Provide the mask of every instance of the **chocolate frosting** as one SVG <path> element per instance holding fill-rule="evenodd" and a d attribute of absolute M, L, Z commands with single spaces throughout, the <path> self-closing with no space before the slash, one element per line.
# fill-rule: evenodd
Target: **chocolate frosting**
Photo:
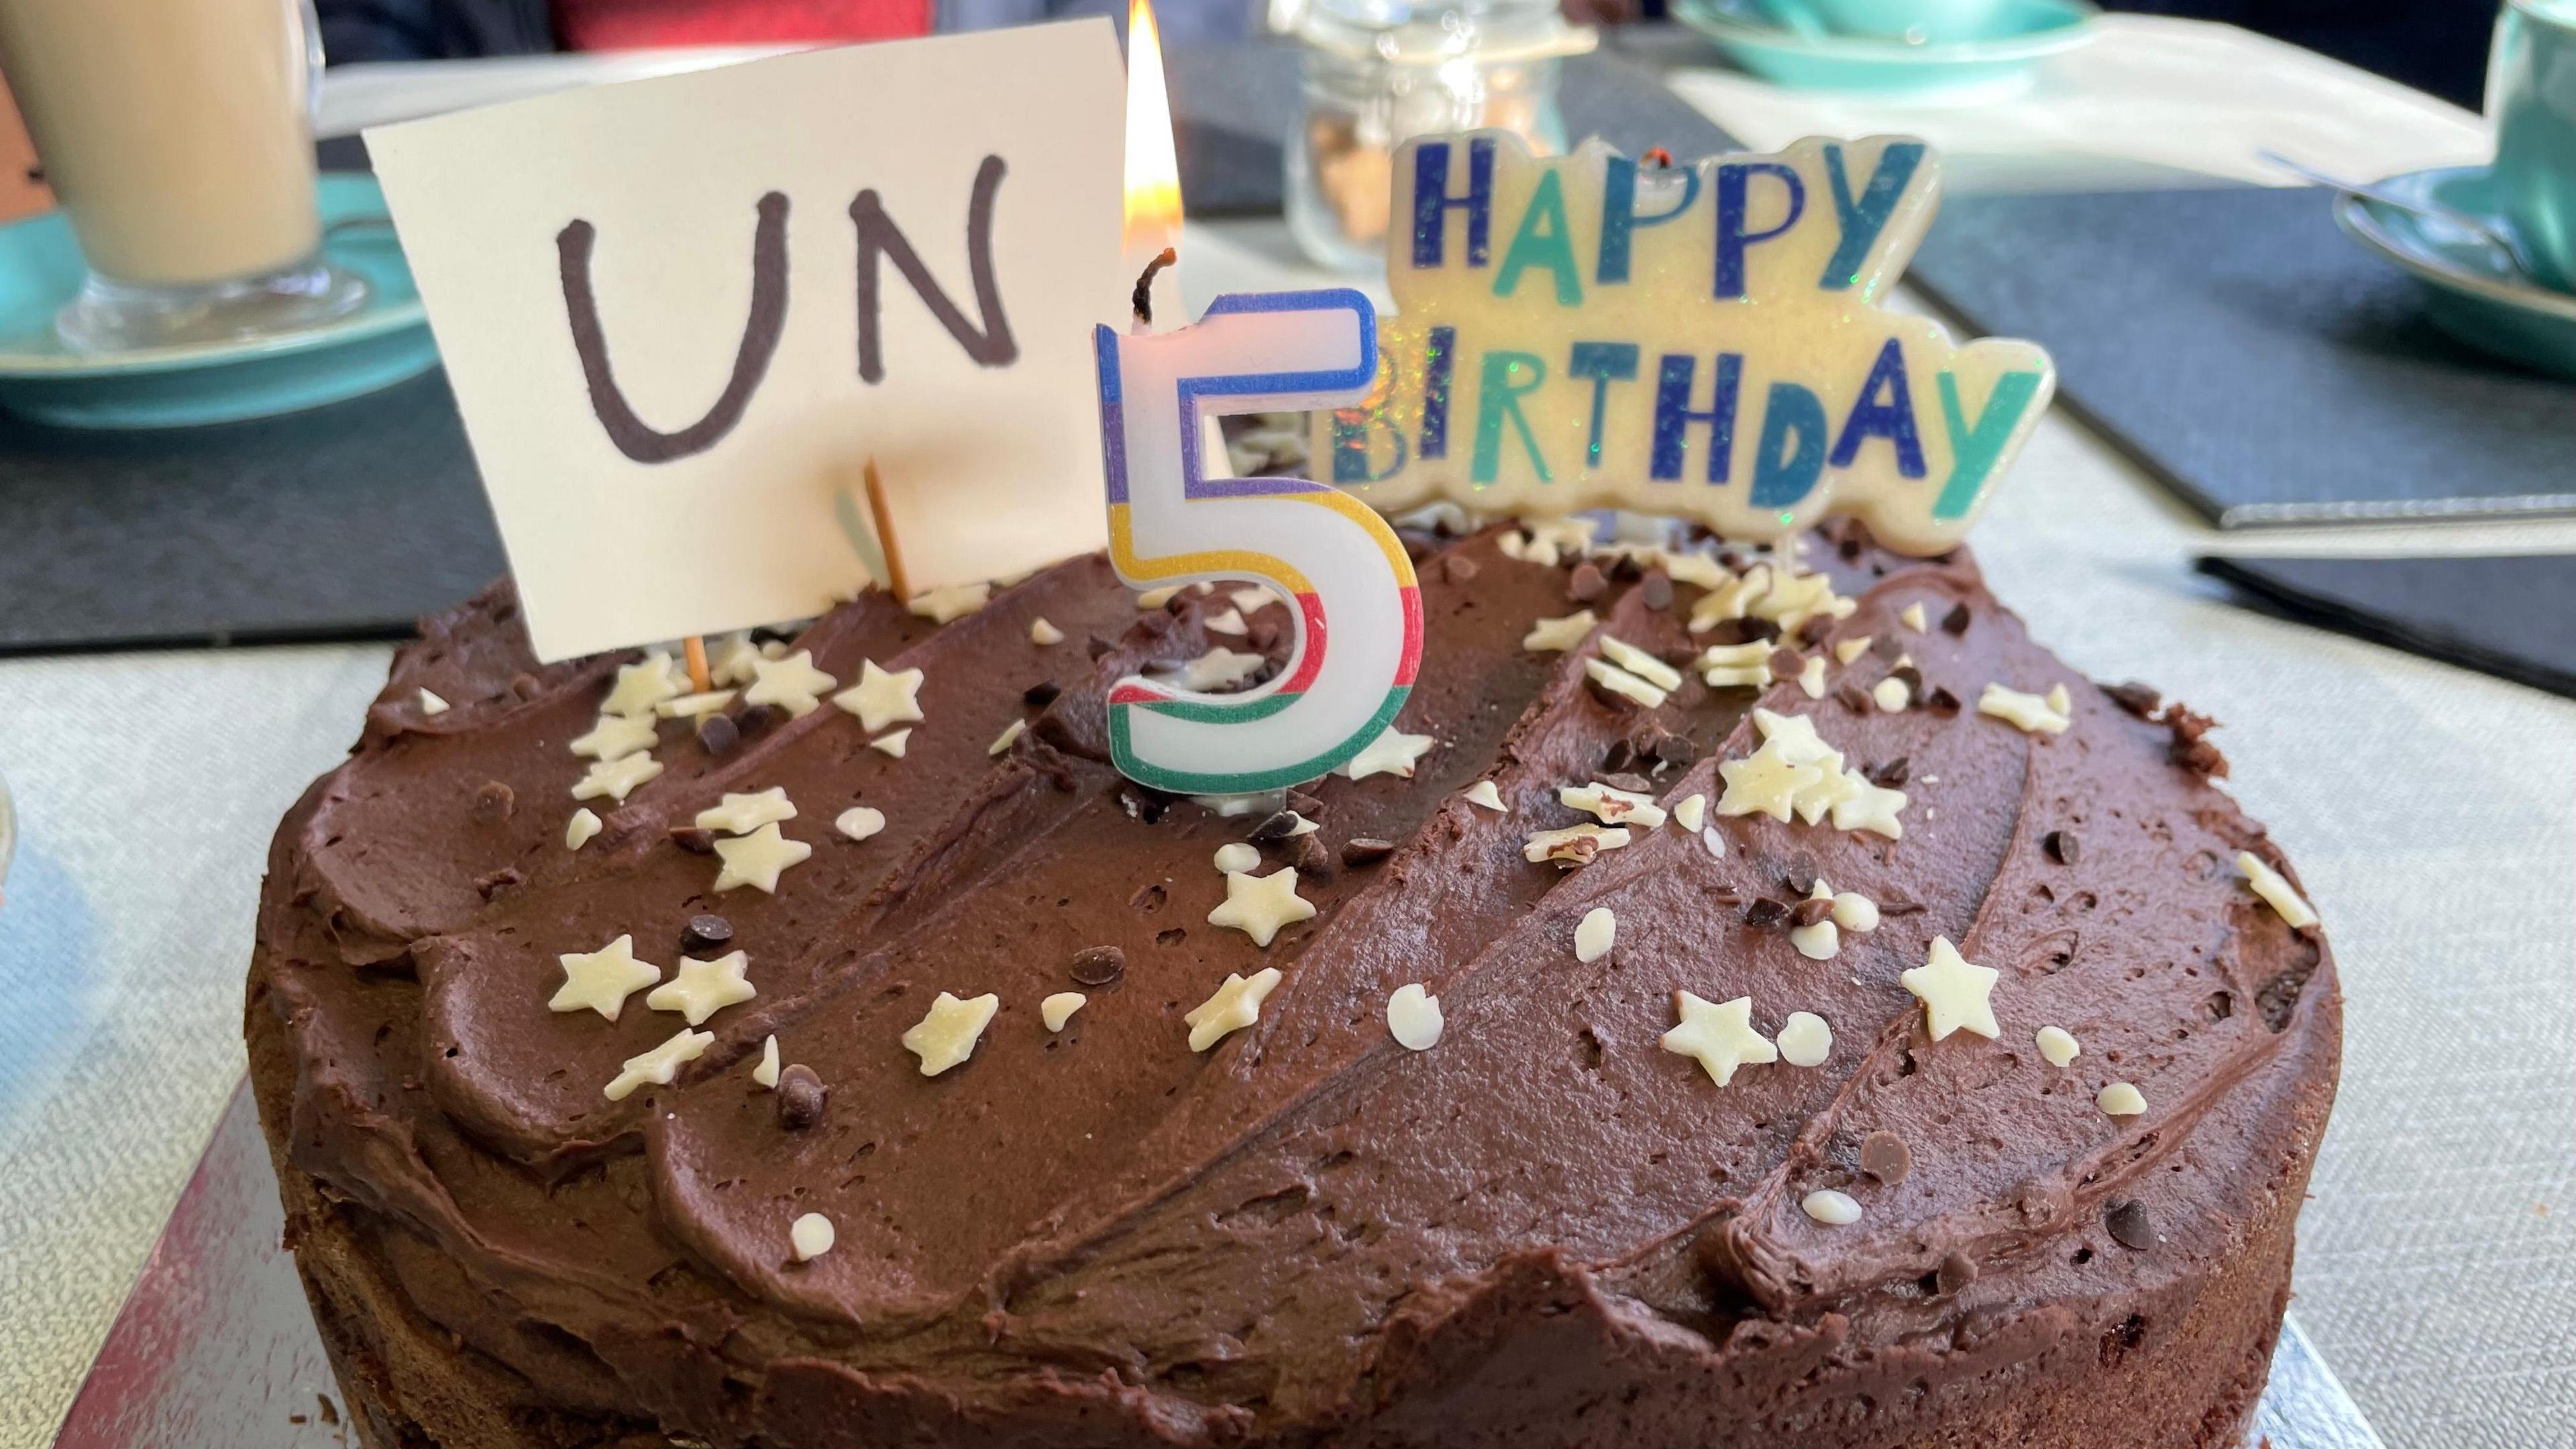
<path fill-rule="evenodd" d="M 1306 853 L 1299 891 L 1318 911 L 1265 948 L 1205 920 L 1226 890 L 1209 857 L 1256 823 L 1135 787 L 1107 766 L 1100 713 L 1108 680 L 1203 653 L 1224 592 L 1144 612 L 1098 557 L 1045 570 L 938 628 L 873 592 L 813 623 L 794 642 L 846 685 L 866 661 L 924 671 L 921 723 L 898 760 L 828 704 L 713 755 L 666 721 L 654 779 L 567 850 L 573 756 L 621 659 L 535 666 L 505 587 L 433 621 L 400 657 L 353 753 L 288 815 L 273 846 L 252 983 L 252 1040 L 292 1070 L 268 1126 L 424 1321 L 524 1385 L 524 1407 L 715 1444 L 1736 1441 L 1733 1434 L 1833 1431 L 1811 1443 L 1935 1442 L 2040 1380 L 2095 1374 L 2131 1344 L 2180 1327 L 2277 1216 L 2282 1242 L 2332 1090 L 2340 1018 L 2322 937 L 2289 929 L 2235 875 L 2237 852 L 2280 857 L 2223 791 L 2196 716 L 2156 716 L 2071 674 L 1988 595 L 1967 556 L 1904 561 L 1848 529 L 1810 552 L 1858 607 L 1821 636 L 1829 691 L 1681 688 L 1649 711 L 1586 687 L 1583 658 L 1522 648 L 1533 620 L 1569 613 L 1567 570 L 1507 556 L 1493 530 L 1425 549 L 1423 671 L 1397 727 L 1436 739 L 1414 775 L 1314 785 L 1322 845 L 1265 843 L 1265 872 Z M 1582 821 L 1557 789 L 1634 771 L 1667 803 L 1723 791 L 1714 766 L 1755 748 L 1754 704 L 1807 716 L 1852 763 L 1906 777 L 1903 840 L 1710 812 L 1722 852 L 1670 825 L 1575 870 L 1523 859 L 1528 833 Z M 670 1085 L 609 1102 L 601 1086 L 681 1023 L 632 997 L 618 1020 L 548 1011 L 560 955 L 632 934 L 637 956 L 668 969 L 702 912 L 726 917 L 759 996 L 708 1021 L 715 1043 Z M 1759 1031 L 1806 1010 L 1833 1024 L 1826 1063 L 1745 1067 L 1725 1089 L 1659 1043 L 1678 991 L 1750 999 Z M 711 891 L 716 863 L 670 837 L 725 791 L 784 787 L 814 853 L 770 894 Z M 1899 978 L 1940 934 L 1998 972 L 1999 1039 L 1931 1039 Z M 1765 919 L 1817 876 L 1879 902 L 1882 923 L 1815 962 Z M 898 1041 L 940 991 L 1002 1000 L 970 1062 L 928 1079 Z M 1609 634 L 1679 659 L 1695 590 L 1615 580 L 1594 607 Z M 1181 1020 L 1225 975 L 1283 972 L 1256 1025 L 1194 1054 Z M 2049 738 L 1974 711 L 1986 683 L 2071 689 L 2074 727 Z M 790 1127 L 750 1071 L 767 1037 L 829 1090 L 818 1121 Z M 1441 1000 L 1446 1035 L 1423 1053 L 1391 1040 L 1386 999 L 1416 981 Z M 1865 708 L 1898 651 L 1953 708 Z M 1617 917 L 1616 949 L 1578 963 L 1574 923 L 1602 905 Z M 834 1221 L 833 1251 L 796 1262 L 787 1226 L 808 1211 Z M 1115 983 L 1077 989 L 1070 964 L 1096 946 L 1124 952 Z M 1829 1187 L 1862 1205 L 1857 1223 L 1826 1227 L 1799 1205 Z M 1060 1034 L 1039 1024 L 1039 999 L 1072 988 L 1091 998 Z M 2149 1110 L 2115 1119 L 2093 1103 L 2107 1081 L 2138 1083 Z M 857 802 L 884 812 L 884 832 L 853 843 L 830 823 Z M 2032 1034 L 2055 1024 L 2083 1043 L 2067 1069 L 2042 1059 Z M 1395 841 L 1382 862 L 1338 865 L 1344 840 Z M 1252 615 L 1255 645 L 1279 654 L 1277 606 Z M 1496 784 L 1502 813 L 1460 798 L 1478 780 Z M 1830 644 L 1875 639 L 1847 665 Z"/>

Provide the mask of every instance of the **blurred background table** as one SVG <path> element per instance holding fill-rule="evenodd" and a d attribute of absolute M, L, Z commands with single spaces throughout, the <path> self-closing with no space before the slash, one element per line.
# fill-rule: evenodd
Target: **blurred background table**
<path fill-rule="evenodd" d="M 2233 608 L 2189 568 L 2199 551 L 2576 552 L 2576 521 L 2217 536 L 2101 439 L 2060 414 L 2045 422 L 1973 543 L 1998 592 L 2075 666 L 2103 679 L 2143 678 L 2223 720 L 2235 791 L 2289 849 L 2330 929 L 2348 993 L 2345 1083 L 2303 1222 L 2297 1312 L 2389 1444 L 2400 1449 L 2559 1449 L 2576 1423 L 2576 702 Z M 346 645 L 22 658 L 0 662 L 0 759 L 17 791 L 23 836 L 0 924 L 0 1410 L 0 1449 L 46 1444 L 241 1070 L 240 999 L 261 865 L 273 824 L 310 779 L 342 755 L 384 674 L 389 648 Z M 2302 51 L 2222 26 L 2110 16 L 2096 45 L 2050 62 L 2023 93 L 1973 104 L 1785 93 L 1722 70 L 1697 41 L 1657 29 L 1612 42 L 1661 66 L 1678 92 L 1749 144 L 1768 147 L 1811 132 L 1912 131 L 1948 148 L 1962 189 L 2166 186 L 2191 177 L 2276 181 L 2253 157 L 2266 147 L 2357 177 L 2484 158 L 2487 133 L 2474 115 Z M 336 70 L 321 103 L 325 133 L 495 97 L 735 56 L 661 54 Z M 1193 225 L 1183 247 L 1191 294 L 1315 281 L 1275 220 Z"/>

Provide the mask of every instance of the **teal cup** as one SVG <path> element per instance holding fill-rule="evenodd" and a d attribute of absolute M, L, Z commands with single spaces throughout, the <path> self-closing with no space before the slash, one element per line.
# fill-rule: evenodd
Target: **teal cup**
<path fill-rule="evenodd" d="M 1923 43 L 1949 43 L 1990 38 L 2001 16 L 2012 7 L 2012 0 L 1760 0 L 1759 8 L 1777 22 L 1801 30 L 1843 36 Z M 1799 24 L 1801 16 L 1813 24 Z"/>
<path fill-rule="evenodd" d="M 2485 110 L 2496 131 L 2497 149 L 2489 176 L 2495 207 L 2516 232 L 2541 284 L 2576 293 L 2576 0 L 2508 0 L 2496 25 L 2488 70 Z"/>

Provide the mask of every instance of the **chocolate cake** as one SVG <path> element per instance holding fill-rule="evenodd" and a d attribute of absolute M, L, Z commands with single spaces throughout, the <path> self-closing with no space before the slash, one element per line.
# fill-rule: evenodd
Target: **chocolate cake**
<path fill-rule="evenodd" d="M 1427 641 L 1420 678 L 1392 734 L 1342 775 L 1251 805 L 1162 797 L 1114 774 L 1101 739 L 1106 683 L 1143 668 L 1256 679 L 1286 648 L 1279 602 L 1226 586 L 1140 602 L 1097 557 L 907 606 L 870 592 L 786 638 L 719 641 L 704 698 L 661 653 L 535 665 L 504 587 L 436 620 L 399 656 L 349 761 L 313 785 L 275 837 L 250 978 L 246 1033 L 295 1253 L 361 1441 L 377 1449 L 601 1446 L 1176 1445 L 2028 1446 L 2032 1449 L 2233 1449 L 2261 1388 L 2289 1286 L 2294 1222 L 2336 1080 L 2340 1009 L 2329 955 L 2286 864 L 2224 791 L 2207 721 L 2137 686 L 2095 687 L 2032 642 L 1965 557 L 1900 559 L 1846 526 L 1783 556 L 1599 545 L 1547 525 L 1417 540 Z"/>

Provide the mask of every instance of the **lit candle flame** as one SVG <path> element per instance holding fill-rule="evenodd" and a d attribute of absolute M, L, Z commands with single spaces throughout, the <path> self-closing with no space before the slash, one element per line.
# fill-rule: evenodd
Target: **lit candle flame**
<path fill-rule="evenodd" d="M 1182 215 L 1179 179 L 1173 129 L 1158 32 L 1150 0 L 1131 0 L 1125 128 L 1124 240 L 1127 253 L 1149 255 L 1178 241 Z"/>

